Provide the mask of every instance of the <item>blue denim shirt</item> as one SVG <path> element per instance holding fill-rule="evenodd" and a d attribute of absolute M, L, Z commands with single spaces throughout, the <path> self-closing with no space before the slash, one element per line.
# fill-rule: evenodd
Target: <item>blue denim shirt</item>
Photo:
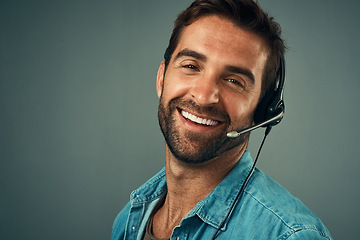
<path fill-rule="evenodd" d="M 332 239 L 329 232 L 320 220 L 299 200 L 294 197 L 286 190 L 260 170 L 256 169 L 253 174 L 242 196 L 237 202 L 233 211 L 217 235 L 216 239 L 257 239 L 286 239 L 290 240 L 299 239 Z M 249 152 L 245 152 L 240 161 L 236 164 L 228 175 L 207 197 L 202 200 L 187 214 L 173 231 L 171 240 L 196 239 L 211 239 L 230 210 L 235 198 L 251 168 L 252 162 Z M 129 202 L 116 217 L 113 227 L 111 240 L 130 239 L 142 239 L 144 234 L 147 221 L 154 208 L 160 199 L 167 194 L 165 167 L 161 171 L 132 193 Z"/>

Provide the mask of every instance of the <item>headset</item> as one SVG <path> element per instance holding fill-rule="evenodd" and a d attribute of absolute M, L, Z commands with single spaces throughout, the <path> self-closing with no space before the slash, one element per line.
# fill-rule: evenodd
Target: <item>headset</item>
<path fill-rule="evenodd" d="M 274 85 L 278 87 L 271 88 L 267 91 L 255 110 L 254 119 L 255 125 L 244 129 L 227 133 L 227 137 L 233 138 L 237 137 L 243 134 L 254 130 L 261 127 L 266 127 L 265 134 L 256 156 L 255 160 L 252 167 L 234 201 L 227 215 L 217 229 L 215 233 L 211 239 L 215 239 L 220 230 L 228 219 L 233 211 L 237 202 L 239 202 L 244 191 L 255 169 L 256 164 L 260 153 L 267 136 L 269 133 L 272 127 L 280 123 L 283 118 L 285 110 L 283 95 L 286 78 L 285 73 L 285 58 L 282 52 L 280 55 L 280 64 L 279 69 L 277 73 L 277 78 Z"/>

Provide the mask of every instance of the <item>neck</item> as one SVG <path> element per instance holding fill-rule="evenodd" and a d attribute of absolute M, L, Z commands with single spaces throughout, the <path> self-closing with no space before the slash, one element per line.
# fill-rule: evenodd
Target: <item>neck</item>
<path fill-rule="evenodd" d="M 203 199 L 224 179 L 241 157 L 245 151 L 247 144 L 246 143 L 238 148 L 235 148 L 217 158 L 201 164 L 193 164 L 185 163 L 175 158 L 167 146 L 166 147 L 166 170 L 167 186 L 168 190 L 164 204 L 160 210 L 156 214 L 154 218 L 154 222 L 160 222 L 162 227 L 167 226 L 168 235 L 158 235 L 164 237 L 170 237 L 173 228 L 179 224 L 182 218 L 186 216 L 191 209 L 193 209 L 197 203 Z M 157 232 L 166 232 L 164 228 Z M 156 234 L 156 225 L 153 230 Z"/>

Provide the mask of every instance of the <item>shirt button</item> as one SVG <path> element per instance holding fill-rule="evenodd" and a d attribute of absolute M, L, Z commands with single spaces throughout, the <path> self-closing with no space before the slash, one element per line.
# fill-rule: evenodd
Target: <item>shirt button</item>
<path fill-rule="evenodd" d="M 132 230 L 135 230 L 135 227 L 133 225 Z"/>

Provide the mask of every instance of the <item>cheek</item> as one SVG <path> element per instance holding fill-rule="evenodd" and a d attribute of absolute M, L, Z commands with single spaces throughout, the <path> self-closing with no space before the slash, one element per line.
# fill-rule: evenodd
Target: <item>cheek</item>
<path fill-rule="evenodd" d="M 232 98 L 224 99 L 224 105 L 228 114 L 229 114 L 230 118 L 232 122 L 241 122 L 248 121 L 248 120 L 252 121 L 256 106 L 256 99 L 243 97 L 239 97 L 235 98 L 234 97 Z"/>
<path fill-rule="evenodd" d="M 190 88 L 190 83 L 188 83 L 170 75 L 166 75 L 166 79 L 165 77 L 164 82 L 162 92 L 163 97 L 170 100 L 178 97 L 182 97 L 186 95 L 186 94 Z"/>

